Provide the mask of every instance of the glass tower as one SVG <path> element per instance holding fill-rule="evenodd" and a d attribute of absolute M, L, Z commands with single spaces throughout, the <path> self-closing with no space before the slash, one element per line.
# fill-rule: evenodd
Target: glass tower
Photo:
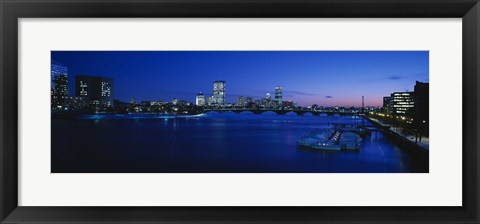
<path fill-rule="evenodd" d="M 67 76 L 68 74 L 68 69 L 67 67 L 62 65 L 57 62 L 52 61 L 51 66 L 51 89 L 54 89 L 55 87 L 55 82 L 57 76 L 63 75 Z"/>
<path fill-rule="evenodd" d="M 90 103 L 90 105 L 94 107 L 95 111 L 103 111 L 109 108 L 114 108 L 113 91 L 113 79 L 104 77 L 90 76 L 80 75 L 76 77 L 76 96 L 82 97 L 86 97 Z"/>
<path fill-rule="evenodd" d="M 196 97 L 196 105 L 199 106 L 204 106 L 205 104 L 205 98 L 203 93 L 198 93 Z"/>
<path fill-rule="evenodd" d="M 213 94 L 215 101 L 215 103 L 221 106 L 225 105 L 225 101 L 226 89 L 225 81 L 218 80 L 213 82 Z"/>
<path fill-rule="evenodd" d="M 275 89 L 275 100 L 277 104 L 277 106 L 281 107 L 282 103 L 282 87 L 280 86 L 276 86 Z"/>

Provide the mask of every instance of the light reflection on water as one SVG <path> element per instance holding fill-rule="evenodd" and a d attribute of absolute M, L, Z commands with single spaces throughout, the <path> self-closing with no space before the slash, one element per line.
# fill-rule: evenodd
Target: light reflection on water
<path fill-rule="evenodd" d="M 369 136 L 361 144 L 359 152 L 324 152 L 298 148 L 296 144 L 297 139 L 316 128 L 327 128 L 332 122 L 343 123 L 360 123 L 359 119 L 351 116 L 301 116 L 268 114 L 256 115 L 249 113 L 236 114 L 232 113 L 210 113 L 198 116 L 175 117 L 163 115 L 97 115 L 85 116 L 78 120 L 52 120 L 52 172 L 215 172 L 281 172 L 345 172 L 349 173 L 368 172 L 428 172 L 425 164 L 405 150 L 396 145 L 380 133 Z"/>

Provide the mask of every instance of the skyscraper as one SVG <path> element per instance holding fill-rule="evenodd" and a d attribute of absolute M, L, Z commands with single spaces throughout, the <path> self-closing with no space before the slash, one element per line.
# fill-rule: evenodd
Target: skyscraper
<path fill-rule="evenodd" d="M 215 104 L 215 100 L 214 96 L 210 96 L 208 99 L 208 106 L 214 106 Z"/>
<path fill-rule="evenodd" d="M 276 86 L 275 89 L 275 100 L 277 104 L 277 106 L 280 106 L 281 108 L 282 102 L 282 87 L 280 86 Z"/>
<path fill-rule="evenodd" d="M 238 96 L 237 101 L 237 106 L 241 108 L 245 106 L 245 101 L 243 96 Z"/>
<path fill-rule="evenodd" d="M 429 83 L 425 83 L 417 81 L 414 87 L 414 95 L 415 109 L 414 122 L 415 126 L 419 129 L 418 131 L 423 134 L 428 135 L 429 117 Z"/>
<path fill-rule="evenodd" d="M 113 91 L 113 79 L 104 77 L 90 76 L 86 76 L 82 75 L 76 77 L 76 96 L 80 96 L 87 97 L 90 105 L 94 107 L 95 111 L 103 111 L 109 108 L 114 108 Z"/>
<path fill-rule="evenodd" d="M 213 82 L 213 94 L 215 101 L 215 103 L 221 106 L 225 105 L 225 101 L 226 89 L 225 81 L 218 80 Z"/>
<path fill-rule="evenodd" d="M 51 104 L 52 106 L 52 110 L 56 111 L 60 111 L 64 110 L 65 102 L 65 101 L 69 94 L 68 87 L 68 76 L 67 74 L 64 74 L 60 75 L 55 75 L 54 80 L 54 87 L 52 93 L 52 100 Z"/>
<path fill-rule="evenodd" d="M 204 94 L 200 92 L 200 93 L 197 94 L 196 99 L 196 105 L 199 106 L 204 106 L 205 104 L 205 99 Z"/>
<path fill-rule="evenodd" d="M 68 76 L 68 68 L 65 66 L 64 66 L 57 62 L 53 61 L 51 63 L 51 86 L 52 90 L 54 88 L 55 80 L 57 76 L 64 75 Z"/>

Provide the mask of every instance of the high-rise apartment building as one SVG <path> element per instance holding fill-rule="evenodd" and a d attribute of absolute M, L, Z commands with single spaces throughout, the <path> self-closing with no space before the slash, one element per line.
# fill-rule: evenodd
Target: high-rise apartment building
<path fill-rule="evenodd" d="M 205 106 L 205 99 L 204 94 L 200 92 L 200 94 L 199 92 L 196 96 L 196 105 L 199 106 Z"/>
<path fill-rule="evenodd" d="M 275 98 L 276 104 L 281 106 L 282 104 L 282 92 L 283 90 L 281 86 L 276 86 L 275 89 Z"/>
<path fill-rule="evenodd" d="M 68 96 L 69 96 L 68 83 L 68 76 L 67 74 L 64 74 L 60 75 L 56 75 L 54 80 L 54 84 L 51 98 L 51 102 L 52 110 L 55 111 L 61 111 L 65 110 L 65 101 Z"/>
<path fill-rule="evenodd" d="M 68 76 L 68 67 L 64 66 L 57 62 L 53 61 L 51 63 L 51 89 L 54 89 L 55 81 L 57 76 L 63 75 Z"/>
<path fill-rule="evenodd" d="M 224 81 L 218 80 L 213 82 L 213 95 L 216 104 L 221 106 L 225 105 L 226 87 L 226 82 Z"/>
<path fill-rule="evenodd" d="M 245 100 L 243 96 L 238 96 L 237 101 L 237 106 L 240 107 L 244 107 L 245 105 Z"/>
<path fill-rule="evenodd" d="M 113 90 L 113 79 L 104 77 L 80 75 L 76 77 L 76 96 L 82 96 L 87 98 L 90 104 L 96 111 L 103 110 L 114 107 Z"/>
<path fill-rule="evenodd" d="M 214 106 L 216 104 L 215 99 L 215 97 L 214 96 L 210 96 L 208 99 L 208 106 Z"/>

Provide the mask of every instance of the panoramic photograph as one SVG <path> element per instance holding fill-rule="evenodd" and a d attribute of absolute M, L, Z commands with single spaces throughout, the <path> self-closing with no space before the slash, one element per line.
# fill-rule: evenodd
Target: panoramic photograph
<path fill-rule="evenodd" d="M 51 51 L 51 173 L 429 173 L 429 51 Z"/>

